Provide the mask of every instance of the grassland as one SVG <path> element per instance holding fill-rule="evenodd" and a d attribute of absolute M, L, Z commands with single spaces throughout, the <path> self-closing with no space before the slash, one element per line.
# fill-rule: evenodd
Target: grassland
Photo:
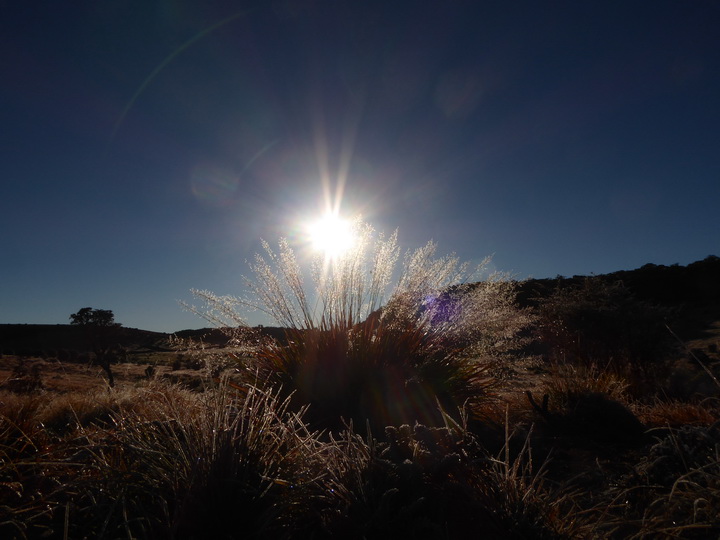
<path fill-rule="evenodd" d="M 468 348 L 467 333 L 432 332 L 437 317 L 422 329 L 372 315 L 346 326 L 292 329 L 283 343 L 246 333 L 253 346 L 191 345 L 188 341 L 167 343 L 167 350 L 130 349 L 113 367 L 117 385 L 108 388 L 102 369 L 84 361 L 3 353 L 0 363 L 0 535 L 4 538 L 717 538 L 720 533 L 720 322 L 718 298 L 712 289 L 684 292 L 680 301 L 618 283 L 617 276 L 504 285 L 493 290 L 497 318 L 485 320 L 494 333 L 474 336 Z M 664 268 L 644 268 L 655 276 Z"/>

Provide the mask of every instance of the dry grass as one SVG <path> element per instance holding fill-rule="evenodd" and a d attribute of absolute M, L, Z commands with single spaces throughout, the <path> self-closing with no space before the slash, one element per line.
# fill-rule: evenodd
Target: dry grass
<path fill-rule="evenodd" d="M 335 538 L 392 537 L 465 538 L 482 530 L 487 538 L 681 537 L 702 539 L 715 532 L 720 473 L 717 468 L 720 437 L 711 404 L 660 403 L 640 409 L 642 420 L 680 426 L 651 431 L 652 440 L 640 447 L 614 446 L 613 457 L 605 457 L 591 445 L 575 451 L 580 433 L 556 433 L 552 440 L 520 418 L 527 417 L 528 403 L 506 411 L 504 422 L 494 440 L 461 413 L 459 422 L 440 412 L 441 426 L 401 425 L 359 436 L 352 425 L 333 434 L 310 431 L 302 411 L 295 412 L 291 400 L 257 388 L 224 386 L 200 394 L 155 380 L 126 390 L 85 395 L 1 394 L 0 532 L 7 537 L 34 538 L 46 533 L 59 537 L 136 538 L 244 537 L 271 538 Z M 565 393 L 601 390 L 596 381 L 580 385 L 579 379 L 555 387 Z"/>
<path fill-rule="evenodd" d="M 595 365 L 575 365 L 567 363 L 561 363 L 551 366 L 549 375 L 544 380 L 545 392 L 549 395 L 551 404 L 557 407 L 565 407 L 569 402 L 582 395 L 593 394 L 603 394 L 614 400 L 625 402 L 629 399 L 627 392 L 628 382 L 612 371 L 600 368 Z"/>
<path fill-rule="evenodd" d="M 720 505 L 720 429 L 716 424 L 710 427 L 690 426 L 656 432 L 655 442 L 633 468 L 631 472 L 623 477 L 610 492 L 615 497 L 603 508 L 595 507 L 596 519 L 602 519 L 603 529 L 625 538 L 715 538 L 720 532 L 718 509 Z"/>
<path fill-rule="evenodd" d="M 242 359 L 199 348 L 191 354 L 203 383 L 193 391 L 151 375 L 121 381 L 117 388 L 83 386 L 83 391 L 56 393 L 49 384 L 12 384 L 0 393 L 0 536 L 10 538 L 387 538 L 589 538 L 708 538 L 720 534 L 719 403 L 712 399 L 659 399 L 660 391 L 640 393 L 668 367 L 664 361 L 654 367 L 641 328 L 654 314 L 616 287 L 573 291 L 544 305 L 546 330 L 558 331 L 546 364 L 536 356 L 532 367 L 522 351 L 533 314 L 514 305 L 514 285 L 504 278 L 467 285 L 468 269 L 453 256 L 436 258 L 434 243 L 406 255 L 397 284 L 389 284 L 399 255 L 395 236 L 373 240 L 373 230 L 358 224 L 362 238 L 357 251 L 340 260 L 318 262 L 309 288 L 288 243 L 255 259 L 247 299 L 198 293 L 210 306 L 207 318 L 222 325 L 243 322 L 239 308 L 259 307 L 288 327 L 286 344 L 269 343 L 243 328 L 234 333 Z M 639 323 L 608 345 L 594 329 L 562 326 L 598 309 L 603 332 L 618 328 L 616 300 L 633 311 L 619 321 Z M 240 372 L 232 381 L 220 375 L 232 359 Z M 642 354 L 628 366 L 620 364 L 634 349 Z"/>
<path fill-rule="evenodd" d="M 156 383 L 110 397 L 96 395 L 100 402 L 92 405 L 87 396 L 61 396 L 44 411 L 38 403 L 42 396 L 24 396 L 5 412 L 14 414 L 15 422 L 11 424 L 5 415 L 1 427 L 4 440 L 18 441 L 11 432 L 28 414 L 29 407 L 34 407 L 33 421 L 24 423 L 35 430 L 10 448 L 4 446 L 0 480 L 9 510 L 0 527 L 14 537 L 34 537 L 48 530 L 65 530 L 68 537 L 98 537 L 175 538 L 199 536 L 224 537 L 234 534 L 239 520 L 253 534 L 272 529 L 280 530 L 301 504 L 306 485 L 314 482 L 319 466 L 310 467 L 318 441 L 306 428 L 299 415 L 288 411 L 288 402 L 279 401 L 277 396 L 253 388 L 241 394 L 228 386 L 200 395 L 169 384 Z M 63 429 L 45 427 L 40 418 L 54 419 Z M 72 429 L 64 421 L 69 415 L 73 421 Z"/>
<path fill-rule="evenodd" d="M 686 425 L 695 426 L 710 426 L 720 420 L 720 402 L 716 399 L 707 399 L 700 402 L 690 402 L 658 400 L 651 404 L 638 407 L 638 415 L 647 426 L 658 427 L 678 427 Z"/>
<path fill-rule="evenodd" d="M 254 309 L 264 312 L 287 330 L 286 345 L 259 343 L 256 352 L 257 360 L 245 371 L 250 385 L 267 384 L 291 396 L 295 407 L 310 405 L 307 417 L 312 426 L 337 432 L 351 421 L 361 431 L 367 424 L 378 434 L 388 425 L 417 422 L 437 426 L 443 422 L 437 406 L 453 414 L 464 408 L 479 416 L 485 402 L 492 398 L 493 377 L 489 374 L 493 355 L 505 354 L 520 340 L 519 335 L 532 318 L 514 303 L 514 283 L 499 275 L 473 285 L 466 283 L 482 269 L 472 271 L 454 255 L 437 257 L 434 242 L 406 254 L 398 272 L 395 266 L 400 257 L 396 233 L 385 239 L 365 223 L 355 223 L 356 246 L 338 258 L 314 260 L 309 285 L 290 244 L 281 238 L 277 252 L 264 242 L 265 254 L 251 262 L 252 279 L 246 279 L 247 297 L 216 296 L 206 291 L 194 291 L 208 309 L 189 308 L 221 326 L 243 324 L 243 310 Z"/>

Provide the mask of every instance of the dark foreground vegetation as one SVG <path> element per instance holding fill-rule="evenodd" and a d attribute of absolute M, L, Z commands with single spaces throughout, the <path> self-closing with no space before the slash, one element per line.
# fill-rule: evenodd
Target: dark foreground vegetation
<path fill-rule="evenodd" d="M 15 369 L 0 385 L 0 538 L 27 538 L 717 538 L 720 533 L 720 259 L 713 256 L 687 267 L 646 266 L 636 271 L 602 276 L 516 282 L 502 280 L 437 288 L 430 299 L 425 281 L 420 304 L 409 286 L 363 318 L 346 305 L 326 311 L 319 320 L 290 321 L 280 342 L 267 332 L 245 329 L 193 348 L 189 335 L 172 343 L 156 336 L 125 350 L 130 357 L 142 347 L 157 354 L 155 362 L 194 364 L 199 384 L 179 385 L 149 369 L 139 381 L 85 391 L 54 392 L 33 354 L 21 354 L 6 338 L 2 358 Z M 48 342 L 40 345 L 47 364 L 92 360 L 59 357 Z"/>

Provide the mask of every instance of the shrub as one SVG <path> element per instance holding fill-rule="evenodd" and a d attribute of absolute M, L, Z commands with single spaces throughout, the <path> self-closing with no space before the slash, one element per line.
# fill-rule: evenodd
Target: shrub
<path fill-rule="evenodd" d="M 539 306 L 539 327 L 541 340 L 549 349 L 550 357 L 553 361 L 578 365 L 582 364 L 589 368 L 594 366 L 622 377 L 629 383 L 629 391 L 638 396 L 656 387 L 656 383 L 667 375 L 670 350 L 670 335 L 663 324 L 666 311 L 634 298 L 621 282 L 609 283 L 598 277 L 584 279 L 582 285 L 559 288 L 548 298 L 541 300 Z"/>

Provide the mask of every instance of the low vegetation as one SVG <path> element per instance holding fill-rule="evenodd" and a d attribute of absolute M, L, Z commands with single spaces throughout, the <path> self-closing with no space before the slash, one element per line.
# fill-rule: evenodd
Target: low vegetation
<path fill-rule="evenodd" d="M 720 403 L 717 298 L 700 306 L 705 334 L 695 333 L 681 341 L 669 331 L 688 318 L 690 307 L 639 297 L 629 287 L 602 276 L 537 284 L 536 290 L 502 276 L 478 276 L 453 257 L 436 257 L 433 243 L 400 258 L 395 235 L 385 238 L 357 223 L 360 245 L 344 258 L 316 261 L 312 275 L 306 277 L 287 242 L 253 261 L 248 297 L 221 297 L 205 291 L 196 293 L 206 306 L 195 309 L 229 332 L 226 348 L 177 339 L 174 352 L 163 351 L 132 380 L 123 377 L 123 367 L 115 366 L 115 388 L 58 392 L 43 371 L 49 365 L 5 354 L 2 361 L 13 366 L 0 386 L 0 535 L 5 538 L 469 538 L 711 538 L 720 535 Z M 285 329 L 282 336 L 244 327 L 243 312 L 249 308 L 265 310 Z M 196 385 L 179 376 L 192 372 Z"/>

